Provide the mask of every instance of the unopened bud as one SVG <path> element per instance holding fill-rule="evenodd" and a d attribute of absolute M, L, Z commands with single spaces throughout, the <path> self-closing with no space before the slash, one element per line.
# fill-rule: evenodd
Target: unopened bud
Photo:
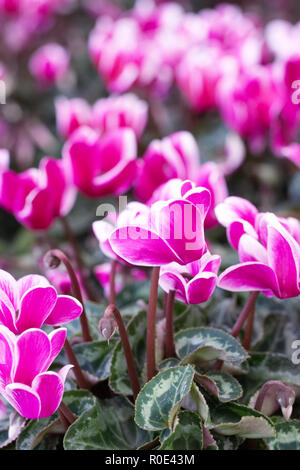
<path fill-rule="evenodd" d="M 48 252 L 47 252 L 43 259 L 44 263 L 47 268 L 54 269 L 58 267 L 60 265 L 61 261 L 61 260 L 50 251 Z"/>
<path fill-rule="evenodd" d="M 104 317 L 100 319 L 99 323 L 98 328 L 102 336 L 108 341 L 110 340 L 110 339 L 114 334 L 117 329 L 117 324 L 113 316 L 105 316 Z"/>

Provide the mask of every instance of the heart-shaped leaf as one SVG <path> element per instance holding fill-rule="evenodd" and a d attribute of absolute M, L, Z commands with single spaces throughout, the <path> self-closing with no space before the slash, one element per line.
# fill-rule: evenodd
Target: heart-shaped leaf
<path fill-rule="evenodd" d="M 152 440 L 153 438 L 152 434 L 137 427 L 134 421 L 134 408 L 132 404 L 123 397 L 116 397 L 112 399 L 98 400 L 93 407 L 83 413 L 69 428 L 64 437 L 64 448 L 67 450 L 130 450 L 135 449 Z"/>
<path fill-rule="evenodd" d="M 96 341 L 85 343 L 81 343 L 72 347 L 74 351 L 82 369 L 88 372 L 99 380 L 103 380 L 107 379 L 110 375 L 111 362 L 112 360 L 113 352 L 117 339 L 113 339 L 108 342 L 104 341 Z"/>
<path fill-rule="evenodd" d="M 195 378 L 200 385 L 208 392 L 215 396 L 220 402 L 225 403 L 231 401 L 238 400 L 242 396 L 243 392 L 242 388 L 238 381 L 235 378 L 228 374 L 216 371 L 212 371 L 205 374 L 196 374 Z"/>
<path fill-rule="evenodd" d="M 200 327 L 198 328 L 191 328 L 181 331 L 175 335 L 176 352 L 181 359 L 182 364 L 190 363 L 195 364 L 200 368 L 204 368 L 212 361 L 219 359 L 238 365 L 248 358 L 248 354 L 236 339 L 222 330 L 208 327 Z"/>
<path fill-rule="evenodd" d="M 158 373 L 154 378 L 147 383 L 140 392 L 136 401 L 136 408 L 135 419 L 137 424 L 143 429 L 154 431 L 158 431 L 168 427 L 172 430 L 173 423 L 181 403 L 185 396 L 190 392 L 192 385 L 194 374 L 193 367 L 189 366 L 180 366 L 171 368 Z"/>
<path fill-rule="evenodd" d="M 262 414 L 254 410 L 243 405 L 239 405 L 234 403 L 228 403 L 217 406 L 215 409 L 211 410 L 211 419 L 212 423 L 211 428 L 215 431 L 223 435 L 228 436 L 237 435 L 243 438 L 260 438 L 273 437 L 275 434 L 274 426 L 271 420 Z"/>

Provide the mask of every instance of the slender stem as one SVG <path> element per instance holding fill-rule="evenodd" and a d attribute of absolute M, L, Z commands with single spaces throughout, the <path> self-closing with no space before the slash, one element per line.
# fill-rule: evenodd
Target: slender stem
<path fill-rule="evenodd" d="M 116 260 L 112 260 L 111 262 L 110 281 L 109 301 L 109 304 L 115 304 L 116 299 L 115 282 L 116 270 L 117 266 L 117 262 Z"/>
<path fill-rule="evenodd" d="M 90 388 L 87 381 L 84 376 L 83 373 L 76 356 L 69 341 L 66 339 L 64 346 L 65 351 L 69 362 L 73 365 L 73 369 L 76 379 L 78 386 L 82 389 L 86 389 L 88 390 Z"/>
<path fill-rule="evenodd" d="M 168 298 L 166 312 L 166 325 L 165 348 L 165 353 L 167 358 L 176 356 L 175 350 L 174 333 L 174 323 L 173 312 L 174 308 L 175 290 L 170 290 L 168 294 Z"/>
<path fill-rule="evenodd" d="M 249 350 L 251 345 L 251 341 L 253 329 L 255 312 L 255 305 L 258 294 L 257 292 L 255 298 L 254 296 L 253 306 L 250 310 L 248 315 L 247 322 L 245 330 L 245 332 L 243 340 L 243 347 L 247 350 Z"/>
<path fill-rule="evenodd" d="M 65 217 L 61 217 L 60 219 L 62 223 L 66 237 L 73 250 L 73 254 L 77 269 L 80 275 L 81 280 L 84 288 L 89 299 L 94 301 L 96 300 L 94 294 L 90 288 L 88 284 L 84 270 L 84 264 L 81 257 L 80 252 L 77 241 L 73 233 L 68 221 Z"/>
<path fill-rule="evenodd" d="M 156 375 L 157 371 L 156 367 L 155 348 L 155 339 L 156 317 L 156 313 L 158 293 L 158 285 L 159 279 L 160 267 L 153 267 L 151 281 L 149 301 L 148 307 L 147 326 L 147 376 L 149 381 Z"/>
<path fill-rule="evenodd" d="M 54 249 L 46 253 L 45 257 L 45 261 L 49 266 L 53 268 L 58 267 L 61 261 L 65 266 L 68 272 L 72 285 L 73 294 L 79 301 L 82 304 L 83 310 L 80 316 L 80 322 L 82 331 L 83 339 L 87 342 L 92 341 L 92 338 L 90 334 L 89 327 L 85 310 L 83 300 L 79 283 L 75 272 L 68 258 L 62 251 L 58 249 Z"/>
<path fill-rule="evenodd" d="M 65 432 L 67 431 L 70 425 L 70 424 L 60 409 L 60 406 L 57 410 L 58 415 Z"/>
<path fill-rule="evenodd" d="M 231 334 L 233 337 L 237 337 L 243 326 L 248 317 L 251 313 L 252 311 L 254 314 L 256 301 L 259 292 L 250 292 L 249 295 L 248 299 L 244 307 L 237 320 L 232 329 Z"/>
<path fill-rule="evenodd" d="M 77 418 L 66 404 L 62 401 L 59 407 L 59 409 L 64 416 L 67 421 L 71 424 L 76 421 Z"/>
<path fill-rule="evenodd" d="M 140 390 L 140 385 L 138 376 L 136 368 L 132 351 L 128 337 L 127 331 L 125 327 L 124 322 L 119 310 L 114 304 L 111 304 L 106 308 L 103 319 L 106 320 L 113 316 L 117 324 L 123 348 L 127 364 L 129 376 L 133 393 L 134 400 L 135 400 Z"/>

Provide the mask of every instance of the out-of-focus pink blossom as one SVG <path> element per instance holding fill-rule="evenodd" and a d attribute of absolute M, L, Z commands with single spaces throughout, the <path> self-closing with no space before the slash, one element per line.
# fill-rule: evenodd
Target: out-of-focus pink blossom
<path fill-rule="evenodd" d="M 116 266 L 115 287 L 115 291 L 117 295 L 126 285 L 128 283 L 132 283 L 132 281 L 143 281 L 147 280 L 147 274 L 143 270 L 135 268 L 136 269 L 130 269 L 128 280 L 128 282 L 126 278 L 125 273 L 122 274 L 122 265 L 118 263 Z M 103 263 L 94 268 L 94 273 L 99 283 L 103 289 L 106 297 L 109 297 L 110 289 L 110 283 L 111 263 Z"/>
<path fill-rule="evenodd" d="M 152 196 L 154 190 L 164 183 L 173 178 L 180 178 L 184 180 L 188 178 L 193 179 L 197 173 L 200 166 L 200 158 L 197 144 L 192 134 L 186 131 L 182 131 L 171 135 L 161 140 L 154 140 L 148 147 L 141 162 L 139 175 L 135 187 L 135 194 L 143 202 L 148 201 Z"/>
<path fill-rule="evenodd" d="M 118 96 L 112 96 L 98 100 L 93 107 L 92 126 L 96 129 L 103 133 L 112 130 L 127 127 L 132 129 L 135 133 L 137 139 L 141 136 L 146 126 L 148 115 L 148 106 L 146 102 L 137 98 L 134 94 L 129 93 Z"/>
<path fill-rule="evenodd" d="M 221 114 L 225 122 L 229 126 L 243 137 L 247 139 L 253 152 L 258 153 L 264 148 L 273 115 L 278 107 L 277 98 L 277 88 L 270 68 L 261 66 L 256 66 L 248 69 L 232 79 L 228 74 L 220 83 L 218 89 L 217 99 Z"/>
<path fill-rule="evenodd" d="M 137 147 L 134 132 L 128 128 L 118 129 L 109 132 L 99 137 L 99 133 L 88 127 L 81 127 L 74 132 L 66 143 L 63 149 L 63 159 L 71 165 L 74 183 L 81 192 L 90 197 L 97 197 L 114 194 L 117 195 L 124 193 L 130 188 L 136 176 L 137 164 Z"/>
<path fill-rule="evenodd" d="M 17 281 L 6 271 L 0 269 L 0 302 L 1 308 L 0 323 L 11 330 L 14 334 L 19 334 L 30 328 L 39 328 L 44 324 L 57 326 L 70 321 L 78 317 L 82 311 L 82 306 L 75 298 L 65 295 L 58 295 L 54 287 L 50 285 L 48 281 L 45 277 L 38 275 L 28 275 L 21 278 Z"/>
<path fill-rule="evenodd" d="M 25 418 L 34 419 L 42 418 L 51 416 L 57 409 L 61 402 L 64 390 L 64 383 L 67 375 L 72 365 L 65 365 L 58 373 L 47 370 L 55 358 L 56 358 L 63 346 L 66 338 L 66 329 L 60 328 L 47 335 L 43 330 L 32 328 L 24 332 L 19 336 L 15 336 L 9 329 L 1 325 L 0 331 L 1 355 L 3 359 L 0 365 L 0 392 L 5 399 Z"/>
<path fill-rule="evenodd" d="M 76 98 L 68 99 L 64 97 L 60 97 L 55 100 L 56 122 L 57 129 L 62 138 L 66 139 L 70 137 L 73 131 L 82 126 L 87 126 L 91 125 L 91 108 L 85 100 L 80 98 Z"/>
<path fill-rule="evenodd" d="M 62 80 L 67 74 L 69 67 L 70 57 L 65 48 L 58 44 L 54 43 L 50 43 L 40 47 L 37 51 L 36 50 L 30 58 L 29 65 L 30 71 L 36 80 L 42 84 L 52 85 Z"/>
<path fill-rule="evenodd" d="M 160 266 L 174 262 L 184 265 L 199 259 L 207 248 L 204 236 L 204 221 L 210 205 L 210 192 L 204 188 L 194 188 L 191 182 L 187 181 L 181 189 L 182 193 L 180 198 L 156 202 L 151 207 L 143 206 L 143 210 L 135 214 L 135 221 L 129 216 L 126 223 L 126 210 L 124 223 L 120 221 L 119 227 L 113 231 L 109 238 L 110 245 L 115 253 L 129 263 L 142 266 Z"/>
<path fill-rule="evenodd" d="M 197 304 L 208 301 L 216 286 L 217 280 L 217 276 L 221 261 L 220 255 L 212 255 L 207 251 L 200 259 L 184 266 L 180 265 L 176 263 L 172 263 L 161 268 L 159 283 L 161 288 L 166 292 L 173 290 L 175 291 L 175 298 L 187 304 Z"/>
<path fill-rule="evenodd" d="M 18 221 L 28 228 L 34 230 L 42 230 L 46 229 L 53 223 L 56 218 L 66 215 L 72 207 L 75 200 L 76 192 L 69 176 L 70 170 L 65 162 L 52 158 L 46 157 L 41 160 L 39 169 L 33 168 L 18 174 L 11 170 L 7 170 L 0 172 L 0 205 L 14 215 Z"/>

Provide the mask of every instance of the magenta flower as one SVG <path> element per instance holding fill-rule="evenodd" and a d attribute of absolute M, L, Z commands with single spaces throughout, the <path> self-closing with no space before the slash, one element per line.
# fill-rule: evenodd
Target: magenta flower
<path fill-rule="evenodd" d="M 91 123 L 91 107 L 84 99 L 78 98 L 69 99 L 64 97 L 60 97 L 55 100 L 56 122 L 57 130 L 64 140 L 65 139 L 69 138 L 73 131 L 80 127 L 85 125 L 89 126 Z"/>
<path fill-rule="evenodd" d="M 232 291 L 262 291 L 265 295 L 270 296 L 274 295 L 281 299 L 298 296 L 300 293 L 300 246 L 290 233 L 284 227 L 277 217 L 271 214 L 268 214 L 261 218 L 259 232 L 262 243 L 254 237 L 248 234 L 242 234 L 239 239 L 238 244 L 238 252 L 241 263 L 233 266 L 225 270 L 219 277 L 218 286 L 224 289 Z"/>
<path fill-rule="evenodd" d="M 173 134 L 161 140 L 155 140 L 151 142 L 146 151 L 143 158 L 139 175 L 135 188 L 135 193 L 138 198 L 144 202 L 148 201 L 152 196 L 154 190 L 164 183 L 173 178 L 187 179 L 188 178 L 193 179 L 197 173 L 200 167 L 200 158 L 197 144 L 192 134 L 186 131 L 182 131 Z"/>
<path fill-rule="evenodd" d="M 63 157 L 70 165 L 72 169 L 74 184 L 86 195 L 90 197 L 99 197 L 113 194 L 118 195 L 127 191 L 131 186 L 136 175 L 137 165 L 136 159 L 137 155 L 136 141 L 134 133 L 131 129 L 127 128 L 111 131 L 100 137 L 98 133 L 89 127 L 81 127 L 74 132 L 63 148 Z"/>
<path fill-rule="evenodd" d="M 7 149 L 1 149 L 0 147 L 0 172 L 9 168 L 10 157 L 9 153 Z"/>
<path fill-rule="evenodd" d="M 15 336 L 9 329 L 1 325 L 0 328 L 1 359 L 0 370 L 0 392 L 5 399 L 25 418 L 34 419 L 42 418 L 51 416 L 58 408 L 62 399 L 64 388 L 64 382 L 69 371 L 72 366 L 67 364 L 57 373 L 47 370 L 62 348 L 66 338 L 66 329 L 59 328 L 48 335 L 40 329 L 31 328 L 24 332 L 19 336 Z"/>
<path fill-rule="evenodd" d="M 172 263 L 161 268 L 159 284 L 162 289 L 167 293 L 171 290 L 175 290 L 175 298 L 187 304 L 197 304 L 208 301 L 213 292 L 217 283 L 217 275 L 221 260 L 220 256 L 216 255 L 212 255 L 207 251 L 200 259 L 184 266 L 180 265 L 176 263 Z"/>
<path fill-rule="evenodd" d="M 48 228 L 54 221 L 58 217 L 66 215 L 72 207 L 75 200 L 76 192 L 74 187 L 69 178 L 69 171 L 66 162 L 46 157 L 41 160 L 39 169 L 33 168 L 18 174 L 10 170 L 0 172 L 0 205 L 13 214 L 19 222 L 28 228 L 34 230 L 43 230 Z"/>
<path fill-rule="evenodd" d="M 148 106 L 146 102 L 137 98 L 134 94 L 130 93 L 119 96 L 111 96 L 107 98 L 103 98 L 99 100 L 94 104 L 93 109 L 92 123 L 93 127 L 103 133 L 112 130 L 127 127 L 132 129 L 135 133 L 137 139 L 142 135 L 146 125 L 148 116 Z"/>
<path fill-rule="evenodd" d="M 123 222 L 119 221 L 119 227 L 113 231 L 109 238 L 110 245 L 115 253 L 129 263 L 142 266 L 160 266 L 174 262 L 185 265 L 200 258 L 206 248 L 204 236 L 204 221 L 210 205 L 210 192 L 204 188 L 194 188 L 191 182 L 187 181 L 181 188 L 182 193 L 180 198 L 156 202 L 150 207 L 145 206 L 136 216 L 135 220 L 129 219 Z"/>
<path fill-rule="evenodd" d="M 0 269 L 0 323 L 17 335 L 30 328 L 39 328 L 44 324 L 56 326 L 66 323 L 80 316 L 82 312 L 82 305 L 75 298 L 65 295 L 58 295 L 54 287 L 50 285 L 48 281 L 45 277 L 38 275 L 28 275 L 23 277 L 16 281 L 8 272 Z"/>
<path fill-rule="evenodd" d="M 33 54 L 30 59 L 29 65 L 30 71 L 36 80 L 42 84 L 51 85 L 60 81 L 65 77 L 68 71 L 70 58 L 68 53 L 61 45 L 54 43 L 50 43 L 41 47 L 36 51 Z"/>

